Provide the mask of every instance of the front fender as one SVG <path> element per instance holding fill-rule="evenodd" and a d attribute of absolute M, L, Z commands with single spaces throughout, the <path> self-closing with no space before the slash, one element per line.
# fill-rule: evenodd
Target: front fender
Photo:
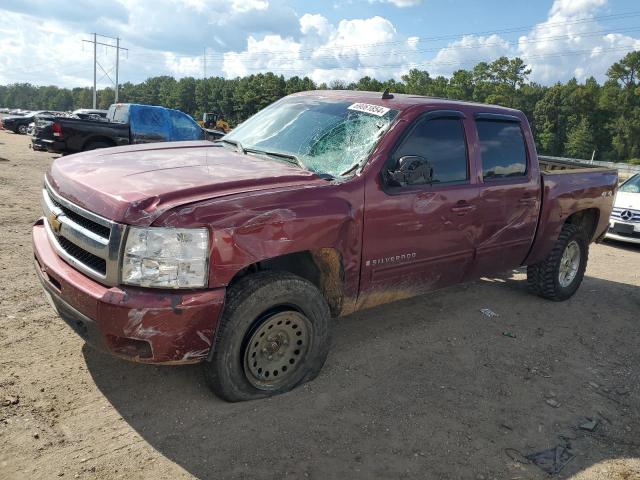
<path fill-rule="evenodd" d="M 207 226 L 210 230 L 212 240 L 209 273 L 209 288 L 225 287 L 238 272 L 255 263 L 288 254 L 325 248 L 332 248 L 338 251 L 342 258 L 345 276 L 345 295 L 355 297 L 358 289 L 360 262 L 363 209 L 363 191 L 360 177 L 347 182 L 268 190 L 228 196 L 178 207 L 162 215 L 153 225 L 160 226 L 189 227 Z"/>

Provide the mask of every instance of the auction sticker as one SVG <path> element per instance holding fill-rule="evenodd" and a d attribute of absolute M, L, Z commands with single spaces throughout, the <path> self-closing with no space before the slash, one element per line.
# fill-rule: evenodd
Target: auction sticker
<path fill-rule="evenodd" d="M 389 108 L 371 104 L 363 103 L 354 103 L 348 107 L 349 110 L 353 110 L 371 114 L 378 116 L 382 116 L 389 112 Z"/>

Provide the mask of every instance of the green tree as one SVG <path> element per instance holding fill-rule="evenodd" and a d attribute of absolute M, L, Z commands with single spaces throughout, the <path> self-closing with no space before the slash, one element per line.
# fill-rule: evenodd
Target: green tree
<path fill-rule="evenodd" d="M 613 64 L 607 71 L 607 76 L 611 79 L 622 83 L 625 88 L 632 88 L 636 85 L 636 81 L 640 72 L 640 51 L 634 51 L 629 53 L 620 61 Z"/>
<path fill-rule="evenodd" d="M 205 111 L 217 111 L 233 126 L 285 95 L 306 90 L 333 88 L 382 91 L 387 87 L 391 92 L 443 97 L 499 104 L 522 110 L 530 120 L 537 146 L 542 153 L 564 156 L 570 155 L 587 156 L 595 149 L 599 158 L 616 161 L 626 161 L 640 156 L 640 50 L 626 55 L 607 70 L 608 80 L 601 85 L 592 77 L 581 83 L 574 79 L 548 87 L 527 81 L 531 71 L 521 58 L 500 57 L 490 62 L 481 62 L 470 69 L 459 69 L 449 78 L 442 76 L 433 77 L 427 70 L 411 69 L 399 79 L 384 80 L 366 76 L 350 83 L 338 80 L 317 85 L 309 78 L 295 76 L 288 78 L 269 72 L 237 78 L 210 77 L 205 79 L 184 78 L 177 80 L 170 76 L 153 77 L 137 84 L 126 82 L 120 86 L 119 101 L 132 102 L 177 108 L 198 117 Z M 92 89 L 87 87 L 68 89 L 51 86 L 36 86 L 26 82 L 0 86 L 0 105 L 12 108 L 67 110 L 92 107 Z M 98 108 L 107 108 L 114 100 L 113 88 L 104 88 L 97 92 Z"/>
<path fill-rule="evenodd" d="M 568 156 L 576 158 L 587 159 L 591 158 L 595 147 L 593 131 L 590 123 L 587 117 L 583 117 L 579 123 L 568 132 L 567 137 L 567 141 L 565 145 L 565 152 Z"/>

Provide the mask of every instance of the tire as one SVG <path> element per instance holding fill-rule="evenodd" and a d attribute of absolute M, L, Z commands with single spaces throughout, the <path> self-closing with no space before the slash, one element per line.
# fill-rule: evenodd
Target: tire
<path fill-rule="evenodd" d="M 25 125 L 20 125 L 17 129 L 17 133 L 18 133 L 23 135 L 27 133 L 27 131 L 28 127 Z"/>
<path fill-rule="evenodd" d="M 210 357 L 203 365 L 205 377 L 210 387 L 217 396 L 231 402 L 250 400 L 281 394 L 315 378 L 320 371 L 326 359 L 330 344 L 330 313 L 328 305 L 319 290 L 307 280 L 287 272 L 260 272 L 243 278 L 228 290 L 225 306 L 214 340 Z"/>
<path fill-rule="evenodd" d="M 583 280 L 588 258 L 588 243 L 583 231 L 578 226 L 571 224 L 565 224 L 562 229 L 557 240 L 548 257 L 543 261 L 527 267 L 527 279 L 530 290 L 539 296 L 554 301 L 563 301 L 569 298 L 576 292 Z M 575 269 L 563 267 L 563 261 L 575 264 Z M 576 258 L 571 253 L 579 252 L 578 262 L 571 262 L 568 258 Z M 564 257 L 566 251 L 568 256 Z"/>
<path fill-rule="evenodd" d="M 108 148 L 113 146 L 113 145 L 106 142 L 92 142 L 85 146 L 84 147 L 82 151 L 88 151 L 103 148 Z"/>

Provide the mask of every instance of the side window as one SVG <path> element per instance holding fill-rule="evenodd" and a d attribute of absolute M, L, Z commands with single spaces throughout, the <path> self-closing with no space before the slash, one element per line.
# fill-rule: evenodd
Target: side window
<path fill-rule="evenodd" d="M 113 117 L 112 121 L 120 123 L 127 123 L 129 119 L 129 109 L 127 105 L 121 104 L 117 104 L 109 108 L 114 108 Z"/>
<path fill-rule="evenodd" d="M 519 123 L 506 121 L 484 120 L 476 120 L 481 152 L 483 177 L 484 181 L 490 181 L 496 179 L 525 176 L 527 169 L 527 159 L 525 143 Z"/>
<path fill-rule="evenodd" d="M 433 183 L 442 183 L 459 182 L 468 180 L 468 164 L 464 129 L 462 124 L 462 120 L 458 118 L 436 118 L 434 119 L 424 119 L 420 121 L 404 140 L 393 156 L 395 162 L 404 156 L 411 156 L 415 155 L 423 157 L 429 162 L 433 170 Z"/>

